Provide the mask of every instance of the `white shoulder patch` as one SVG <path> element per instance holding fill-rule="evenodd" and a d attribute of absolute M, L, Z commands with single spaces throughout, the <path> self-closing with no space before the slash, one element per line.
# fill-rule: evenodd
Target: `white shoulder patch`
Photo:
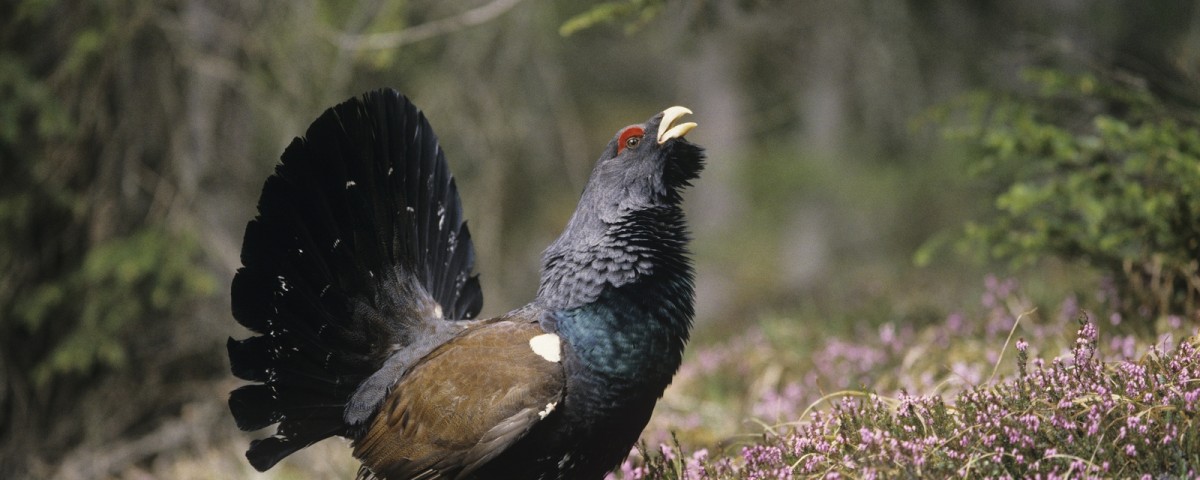
<path fill-rule="evenodd" d="M 532 351 L 546 360 L 552 362 L 559 362 L 561 359 L 561 346 L 560 339 L 556 334 L 550 333 L 546 333 L 531 338 L 529 342 Z"/>
<path fill-rule="evenodd" d="M 538 412 L 539 419 L 543 419 L 551 413 L 555 408 L 558 402 L 551 402 L 546 405 L 544 409 Z"/>

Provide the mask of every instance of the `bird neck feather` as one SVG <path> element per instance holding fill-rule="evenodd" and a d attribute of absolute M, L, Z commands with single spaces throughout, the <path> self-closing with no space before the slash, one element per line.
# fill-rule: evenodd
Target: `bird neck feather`
<path fill-rule="evenodd" d="M 571 231 L 581 225 L 572 225 L 545 253 L 542 280 L 536 302 L 556 317 L 556 328 L 586 367 L 610 377 L 643 377 L 665 384 L 678 367 L 689 332 L 693 315 L 693 272 L 686 249 L 687 237 L 682 211 L 676 204 L 649 208 L 625 214 L 616 222 L 603 224 L 602 234 L 596 236 L 597 225 L 587 232 Z"/>

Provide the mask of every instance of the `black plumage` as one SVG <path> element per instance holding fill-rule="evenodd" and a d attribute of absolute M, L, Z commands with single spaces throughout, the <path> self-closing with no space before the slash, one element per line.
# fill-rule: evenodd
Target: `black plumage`
<path fill-rule="evenodd" d="M 473 320 L 483 302 L 477 279 L 473 274 L 474 252 L 454 182 L 436 138 L 424 117 L 403 95 L 384 89 L 330 108 L 284 151 L 281 163 L 263 187 L 258 216 L 247 225 L 240 268 L 232 284 L 233 317 L 259 335 L 227 342 L 234 375 L 253 382 L 232 392 L 229 405 L 240 429 L 255 430 L 278 424 L 276 435 L 252 442 L 246 457 L 263 471 L 294 451 L 333 435 L 352 439 L 362 478 L 600 478 L 620 462 L 645 425 L 656 402 L 680 364 L 693 314 L 692 271 L 686 249 L 687 237 L 679 192 L 702 170 L 703 150 L 681 138 L 696 124 L 676 122 L 687 110 L 676 106 L 619 132 L 605 149 L 563 234 L 545 251 L 538 295 L 530 304 L 495 319 Z"/>

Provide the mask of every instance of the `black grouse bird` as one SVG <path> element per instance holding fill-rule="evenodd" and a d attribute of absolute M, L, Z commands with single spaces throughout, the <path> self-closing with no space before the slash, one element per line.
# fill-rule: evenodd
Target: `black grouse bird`
<path fill-rule="evenodd" d="M 247 225 L 239 270 L 232 283 L 233 316 L 259 335 L 227 342 L 234 375 L 255 383 L 233 390 L 228 403 L 240 429 L 255 430 L 278 424 L 275 435 L 252 442 L 246 456 L 254 467 L 264 471 L 295 451 L 333 435 L 349 438 L 362 465 L 358 478 L 405 479 L 598 479 L 621 462 L 647 423 L 656 402 L 678 369 L 693 317 L 693 278 L 680 193 L 702 170 L 703 149 L 682 139 L 697 124 L 678 122 L 688 109 L 673 106 L 642 123 L 624 128 L 605 147 L 564 233 L 544 252 L 539 293 L 530 304 L 494 319 L 472 320 L 483 304 L 477 276 L 472 275 L 474 252 L 454 182 L 433 131 L 421 112 L 396 91 L 381 89 L 329 109 L 283 152 L 281 163 L 265 183 L 255 219 Z"/>

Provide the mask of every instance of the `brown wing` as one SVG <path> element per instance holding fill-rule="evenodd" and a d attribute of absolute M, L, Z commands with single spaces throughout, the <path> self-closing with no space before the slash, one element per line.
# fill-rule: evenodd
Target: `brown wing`
<path fill-rule="evenodd" d="M 530 340 L 545 333 L 535 322 L 502 319 L 473 326 L 426 356 L 401 379 L 363 437 L 356 443 L 355 454 L 376 476 L 392 479 L 419 478 L 453 478 L 466 475 L 493 458 L 526 433 L 535 423 L 548 414 L 561 399 L 565 380 L 561 365 L 532 350 Z"/>

